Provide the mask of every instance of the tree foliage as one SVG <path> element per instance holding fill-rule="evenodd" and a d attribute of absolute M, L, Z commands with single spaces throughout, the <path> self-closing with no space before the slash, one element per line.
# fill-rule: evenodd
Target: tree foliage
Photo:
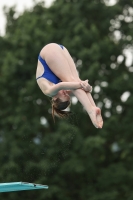
<path fill-rule="evenodd" d="M 132 188 L 133 174 L 132 168 L 133 164 L 132 154 L 133 150 L 132 134 L 133 130 L 132 120 L 133 118 L 132 105 L 133 99 L 132 95 L 133 87 L 133 83 L 132 74 L 133 70 L 132 63 L 127 63 L 126 52 L 132 51 L 133 35 L 133 4 L 131 0 L 123 0 L 119 1 L 113 6 L 108 6 L 108 1 L 90 0 L 91 1 L 84 0 L 80 1 L 76 0 L 57 0 L 47 9 L 42 2 L 35 4 L 32 10 L 25 10 L 21 15 L 17 16 L 15 8 L 5 9 L 5 14 L 7 18 L 6 33 L 4 37 L 0 37 L 1 54 L 0 59 L 0 97 L 1 101 L 0 118 L 0 164 L 1 168 L 0 175 L 0 182 L 9 182 L 24 181 L 50 185 L 48 191 L 33 191 L 5 193 L 0 194 L 1 199 L 36 199 L 40 200 L 45 199 L 71 200 L 76 199 L 103 200 L 107 199 L 112 200 L 132 200 L 133 196 Z M 98 130 L 94 128 L 88 116 L 80 104 L 72 104 L 71 109 L 74 112 L 70 119 L 64 120 L 56 119 L 56 123 L 53 122 L 51 115 L 50 99 L 44 96 L 36 84 L 35 74 L 36 70 L 37 57 L 42 47 L 46 44 L 51 42 L 55 42 L 64 45 L 70 51 L 82 79 L 88 78 L 93 86 L 93 96 L 97 105 L 101 107 L 104 120 L 104 126 L 102 130 Z"/>

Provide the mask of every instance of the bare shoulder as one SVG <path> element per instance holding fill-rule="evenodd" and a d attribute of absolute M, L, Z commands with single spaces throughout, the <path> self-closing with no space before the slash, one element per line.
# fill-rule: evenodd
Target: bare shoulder
<path fill-rule="evenodd" d="M 46 96 L 50 96 L 51 97 L 51 95 L 49 93 L 50 88 L 54 85 L 54 84 L 50 82 L 44 78 L 39 78 L 37 81 L 37 83 L 39 87 Z"/>

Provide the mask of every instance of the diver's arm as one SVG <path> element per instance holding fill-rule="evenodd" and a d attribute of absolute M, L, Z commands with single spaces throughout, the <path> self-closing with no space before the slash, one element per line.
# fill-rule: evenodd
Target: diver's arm
<path fill-rule="evenodd" d="M 59 83 L 47 88 L 45 92 L 45 94 L 51 97 L 55 96 L 60 90 L 72 90 L 81 89 L 82 87 L 80 83 L 81 82 L 61 82 Z"/>

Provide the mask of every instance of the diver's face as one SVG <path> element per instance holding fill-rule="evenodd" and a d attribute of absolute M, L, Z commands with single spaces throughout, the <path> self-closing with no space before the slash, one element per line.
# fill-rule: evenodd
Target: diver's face
<path fill-rule="evenodd" d="M 70 97 L 67 92 L 68 91 L 62 90 L 60 90 L 57 95 L 56 97 L 60 99 L 62 102 L 69 101 L 70 101 Z"/>

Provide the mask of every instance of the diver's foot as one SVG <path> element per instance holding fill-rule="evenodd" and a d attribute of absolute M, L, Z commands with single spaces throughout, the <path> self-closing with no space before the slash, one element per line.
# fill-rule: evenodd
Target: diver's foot
<path fill-rule="evenodd" d="M 103 126 L 103 120 L 101 114 L 101 109 L 97 107 L 96 106 L 97 110 L 97 116 L 96 114 L 97 121 L 99 125 L 99 128 L 102 128 Z"/>
<path fill-rule="evenodd" d="M 102 115 L 101 117 L 101 112 L 100 108 L 96 107 L 93 107 L 90 113 L 89 114 L 91 120 L 93 124 L 96 128 L 102 128 L 103 124 Z"/>

